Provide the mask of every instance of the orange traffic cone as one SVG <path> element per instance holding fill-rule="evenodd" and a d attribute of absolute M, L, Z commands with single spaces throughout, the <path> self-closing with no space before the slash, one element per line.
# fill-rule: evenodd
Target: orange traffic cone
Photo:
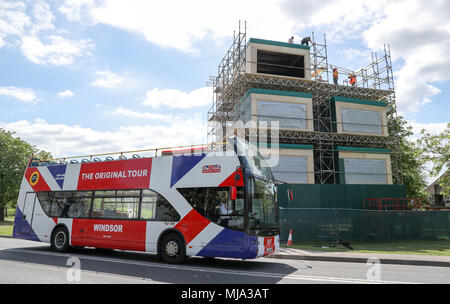
<path fill-rule="evenodd" d="M 287 245 L 289 246 L 293 245 L 292 236 L 292 229 L 290 229 L 289 237 L 288 238 Z"/>

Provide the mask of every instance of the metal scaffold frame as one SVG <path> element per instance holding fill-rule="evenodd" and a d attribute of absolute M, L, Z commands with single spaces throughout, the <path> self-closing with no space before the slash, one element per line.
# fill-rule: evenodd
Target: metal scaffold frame
<path fill-rule="evenodd" d="M 384 45 L 384 55 L 380 57 L 372 51 L 372 63 L 358 70 L 353 71 L 328 64 L 328 59 L 325 33 L 322 41 L 318 42 L 313 32 L 310 41 L 311 66 L 304 69 L 310 69 L 312 75 L 311 80 L 291 77 L 262 74 L 253 74 L 246 71 L 247 60 L 246 55 L 248 47 L 246 29 L 246 22 L 239 22 L 239 30 L 233 34 L 233 43 L 219 64 L 217 76 L 211 76 L 208 83 L 213 89 L 213 103 L 208 112 L 208 142 L 221 141 L 228 125 L 244 120 L 243 100 L 248 90 L 254 88 L 308 93 L 312 95 L 314 131 L 290 130 L 279 129 L 279 143 L 310 144 L 314 145 L 314 158 L 315 182 L 320 184 L 337 182 L 338 171 L 335 163 L 337 145 L 391 149 L 393 175 L 396 182 L 401 182 L 401 177 L 398 170 L 399 160 L 396 148 L 398 141 L 396 136 L 397 132 L 395 124 L 388 123 L 389 136 L 351 135 L 333 132 L 334 121 L 330 101 L 332 97 L 337 96 L 379 101 L 387 103 L 387 121 L 392 122 L 396 117 L 395 93 L 390 50 L 389 46 Z M 331 67 L 336 67 L 341 75 L 356 75 L 358 81 L 353 87 L 345 81 L 341 84 L 336 85 L 329 82 L 329 71 Z M 246 130 L 246 136 L 260 136 L 259 130 Z"/>

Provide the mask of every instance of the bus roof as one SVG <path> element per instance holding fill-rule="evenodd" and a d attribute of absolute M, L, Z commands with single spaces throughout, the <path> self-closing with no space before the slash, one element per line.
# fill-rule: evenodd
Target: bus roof
<path fill-rule="evenodd" d="M 28 166 L 30 167 L 58 165 L 63 164 L 70 164 L 85 163 L 132 159 L 147 158 L 189 153 L 191 151 L 195 151 L 196 154 L 200 150 L 207 152 L 214 150 L 209 149 L 207 145 L 203 144 L 201 145 L 196 145 L 180 146 L 160 148 L 156 148 L 137 150 L 117 152 L 93 154 L 89 155 L 73 156 L 57 158 L 49 160 L 44 160 L 38 159 L 32 156 Z M 114 158 L 115 155 L 118 158 Z"/>
<path fill-rule="evenodd" d="M 63 157 L 49 160 L 44 160 L 36 158 L 32 156 L 28 165 L 28 167 L 50 166 L 68 164 L 90 163 L 121 160 L 147 158 L 149 158 L 176 155 L 192 155 L 205 154 L 214 151 L 217 143 L 213 143 L 209 144 L 204 144 L 180 146 L 169 147 L 127 151 L 119 152 L 103 153 L 87 155 Z"/>

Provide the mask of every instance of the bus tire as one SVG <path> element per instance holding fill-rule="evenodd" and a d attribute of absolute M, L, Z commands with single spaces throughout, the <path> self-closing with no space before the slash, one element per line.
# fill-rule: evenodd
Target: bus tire
<path fill-rule="evenodd" d="M 178 233 L 171 232 L 163 236 L 161 243 L 160 250 L 159 254 L 164 262 L 168 263 L 177 264 L 184 262 L 186 258 L 185 247 L 183 240 Z"/>
<path fill-rule="evenodd" d="M 51 249 L 58 252 L 66 252 L 70 249 L 69 242 L 69 235 L 68 231 L 65 227 L 61 226 L 60 226 L 53 231 L 51 239 Z"/>

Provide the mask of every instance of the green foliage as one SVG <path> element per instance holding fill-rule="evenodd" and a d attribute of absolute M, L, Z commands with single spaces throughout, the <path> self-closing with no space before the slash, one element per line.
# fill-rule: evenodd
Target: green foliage
<path fill-rule="evenodd" d="M 421 130 L 421 137 L 418 142 L 423 152 L 422 157 L 423 161 L 431 163 L 432 167 L 430 176 L 438 176 L 442 172 L 450 169 L 450 123 L 448 123 L 446 129 L 441 133 L 437 135 L 432 135 L 425 130 Z M 450 196 L 450 174 L 446 174 L 441 178 L 439 183 L 442 188 L 442 192 L 443 196 Z"/>
<path fill-rule="evenodd" d="M 391 121 L 390 122 L 390 128 L 391 135 L 397 139 L 395 147 L 392 147 L 395 152 L 392 156 L 394 169 L 399 172 L 399 177 L 394 176 L 394 183 L 403 183 L 406 187 L 407 197 L 412 198 L 420 198 L 425 199 L 426 195 L 425 191 L 426 185 L 424 161 L 421 156 L 423 151 L 419 145 L 409 139 L 413 134 L 412 127 L 407 125 L 407 123 L 402 116 L 399 116 Z"/>
<path fill-rule="evenodd" d="M 51 153 L 43 150 L 40 151 L 34 154 L 33 157 L 41 161 L 49 161 L 53 160 L 53 157 Z"/>
<path fill-rule="evenodd" d="M 11 206 L 15 205 L 18 195 L 24 171 L 33 153 L 37 153 L 43 156 L 51 158 L 51 154 L 44 151 L 39 151 L 33 146 L 17 137 L 13 137 L 13 133 L 0 128 L 0 221 L 3 221 L 3 210 L 7 205 Z"/>

